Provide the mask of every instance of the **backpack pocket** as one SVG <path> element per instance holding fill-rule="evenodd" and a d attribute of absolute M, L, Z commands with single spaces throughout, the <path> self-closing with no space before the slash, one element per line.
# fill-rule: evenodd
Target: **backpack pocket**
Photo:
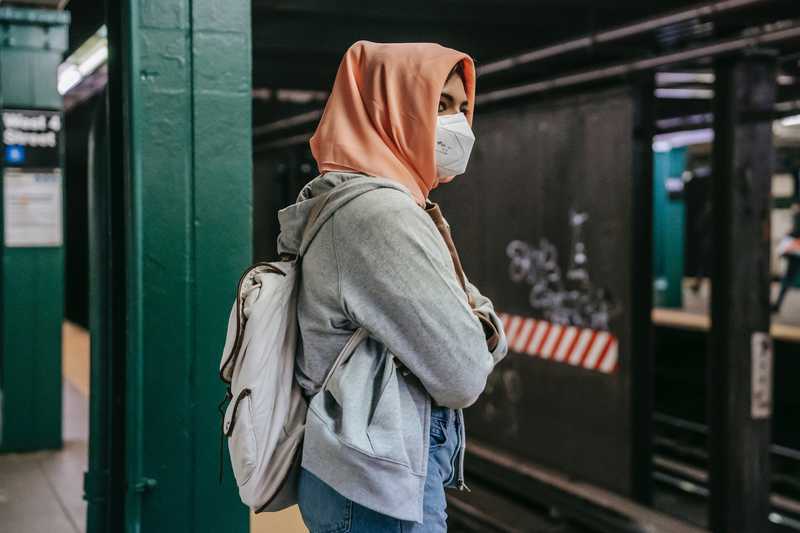
<path fill-rule="evenodd" d="M 251 389 L 246 388 L 239 393 L 234 401 L 230 402 L 226 411 L 224 422 L 224 432 L 228 439 L 228 444 L 233 471 L 238 486 L 243 486 L 248 482 L 255 469 L 257 461 L 257 448 L 252 416 L 251 399 Z"/>

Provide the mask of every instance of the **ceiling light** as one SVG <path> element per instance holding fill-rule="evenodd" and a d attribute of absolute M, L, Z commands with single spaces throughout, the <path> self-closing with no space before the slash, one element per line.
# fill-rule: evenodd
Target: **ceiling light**
<path fill-rule="evenodd" d="M 108 57 L 108 50 L 107 45 L 102 45 L 93 51 L 89 57 L 88 57 L 78 65 L 78 69 L 83 77 L 87 76 L 96 70 L 103 64 L 105 63 Z"/>
<path fill-rule="evenodd" d="M 57 87 L 60 94 L 64 95 L 82 82 L 86 78 L 108 61 L 108 48 L 105 25 L 103 25 L 58 67 L 58 82 Z"/>
<path fill-rule="evenodd" d="M 705 128 L 706 129 L 682 131 L 662 134 L 657 135 L 653 137 L 653 150 L 659 152 L 667 151 L 673 148 L 701 144 L 707 144 L 713 141 L 714 135 L 713 129 Z"/>
<path fill-rule="evenodd" d="M 62 95 L 66 93 L 74 87 L 79 84 L 82 79 L 81 73 L 77 67 L 73 65 L 67 65 L 64 69 L 59 68 L 57 87 L 58 92 Z"/>
<path fill-rule="evenodd" d="M 712 99 L 714 95 L 714 91 L 710 89 L 694 89 L 672 88 L 657 88 L 655 92 L 656 97 L 667 99 Z"/>
<path fill-rule="evenodd" d="M 782 126 L 795 126 L 800 125 L 800 113 L 799 115 L 795 115 L 791 116 L 781 119 L 780 123 L 781 123 Z"/>
<path fill-rule="evenodd" d="M 666 85 L 682 83 L 699 83 L 710 84 L 714 82 L 716 76 L 712 73 L 706 72 L 660 72 L 656 74 L 656 81 L 658 85 Z"/>

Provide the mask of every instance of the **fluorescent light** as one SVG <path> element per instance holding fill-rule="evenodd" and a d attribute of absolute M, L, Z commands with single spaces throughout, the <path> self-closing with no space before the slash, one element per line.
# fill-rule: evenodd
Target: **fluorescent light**
<path fill-rule="evenodd" d="M 714 82 L 716 76 L 712 73 L 700 72 L 660 72 L 656 74 L 656 81 L 658 85 L 665 85 L 683 83 L 702 83 L 709 84 Z"/>
<path fill-rule="evenodd" d="M 66 94 L 66 93 L 82 81 L 82 77 L 80 71 L 75 65 L 68 64 L 63 66 L 66 68 L 59 68 L 57 90 L 62 95 Z"/>
<path fill-rule="evenodd" d="M 78 69 L 81 75 L 85 77 L 89 75 L 106 62 L 108 55 L 108 49 L 106 44 L 103 44 L 93 51 L 90 56 L 78 65 Z"/>
<path fill-rule="evenodd" d="M 265 101 L 276 100 L 282 102 L 301 103 L 308 103 L 314 101 L 318 101 L 322 102 L 326 101 L 328 97 L 328 93 L 323 91 L 315 91 L 295 89 L 290 89 L 280 88 L 276 89 L 268 88 L 254 88 L 252 91 L 252 98 Z"/>
<path fill-rule="evenodd" d="M 290 89 L 277 89 L 276 94 L 278 102 L 279 101 L 298 103 L 307 103 L 313 101 L 326 101 L 329 93 L 322 91 L 314 91 Z"/>
<path fill-rule="evenodd" d="M 106 63 L 108 56 L 108 49 L 105 24 L 103 25 L 65 60 L 58 68 L 58 91 L 62 96 L 74 88 L 99 68 Z"/>
<path fill-rule="evenodd" d="M 796 110 L 800 110 L 800 100 L 794 100 L 792 101 L 777 102 L 775 105 L 775 110 L 782 112 L 791 112 Z"/>
<path fill-rule="evenodd" d="M 795 115 L 791 116 L 781 119 L 780 123 L 781 123 L 782 126 L 795 126 L 800 125 L 800 113 L 799 115 Z"/>
<path fill-rule="evenodd" d="M 661 119 L 657 120 L 656 124 L 659 129 L 670 129 L 689 126 L 707 125 L 713 121 L 713 113 L 703 113 L 701 114 L 695 114 L 686 116 Z"/>
<path fill-rule="evenodd" d="M 652 150 L 655 152 L 667 152 L 671 151 L 672 147 L 668 142 L 664 141 L 654 141 L 652 144 Z"/>
<path fill-rule="evenodd" d="M 712 142 L 714 137 L 713 129 L 707 127 L 706 129 L 692 130 L 660 134 L 653 137 L 653 143 L 652 147 L 654 151 L 659 152 L 669 151 L 673 148 L 701 144 L 706 144 Z"/>
<path fill-rule="evenodd" d="M 673 88 L 657 88 L 655 92 L 656 97 L 670 99 L 712 99 L 714 95 L 714 91 L 710 89 L 695 89 Z"/>

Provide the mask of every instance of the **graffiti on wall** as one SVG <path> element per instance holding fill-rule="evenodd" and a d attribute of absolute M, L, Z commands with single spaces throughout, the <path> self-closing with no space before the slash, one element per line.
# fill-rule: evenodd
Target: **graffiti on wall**
<path fill-rule="evenodd" d="M 610 320 L 620 312 L 620 306 L 608 289 L 596 286 L 590 278 L 588 268 L 588 250 L 584 240 L 583 229 L 588 219 L 587 213 L 569 210 L 570 250 L 566 272 L 562 272 L 557 248 L 546 238 L 541 238 L 537 247 L 519 239 L 512 241 L 507 245 L 506 252 L 510 260 L 509 273 L 512 282 L 530 284 L 529 301 L 532 308 L 539 312 L 543 319 L 553 323 L 608 331 Z"/>

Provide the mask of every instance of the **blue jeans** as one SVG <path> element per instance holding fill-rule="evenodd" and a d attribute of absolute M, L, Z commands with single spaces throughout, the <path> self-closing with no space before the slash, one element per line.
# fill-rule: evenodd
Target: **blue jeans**
<path fill-rule="evenodd" d="M 399 520 L 363 506 L 341 495 L 306 469 L 301 469 L 298 490 L 298 502 L 303 519 L 310 533 L 445 533 L 447 529 L 446 499 L 444 489 L 446 483 L 450 482 L 455 474 L 453 462 L 460 445 L 460 434 L 456 412 L 449 408 L 432 406 L 429 453 L 423 503 L 423 523 Z"/>

